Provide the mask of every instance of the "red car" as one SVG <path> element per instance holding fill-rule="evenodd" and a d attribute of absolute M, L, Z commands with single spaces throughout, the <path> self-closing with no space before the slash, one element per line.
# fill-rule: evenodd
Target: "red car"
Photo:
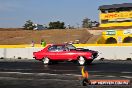
<path fill-rule="evenodd" d="M 50 44 L 52 45 L 48 45 L 42 50 L 37 52 L 33 52 L 33 55 L 36 60 L 40 60 L 41 61 L 45 64 L 47 64 L 60 61 L 71 61 L 79 63 L 81 65 L 89 64 L 90 63 L 98 56 L 98 52 L 97 51 L 89 50 L 90 49 L 77 48 L 70 44 Z"/>

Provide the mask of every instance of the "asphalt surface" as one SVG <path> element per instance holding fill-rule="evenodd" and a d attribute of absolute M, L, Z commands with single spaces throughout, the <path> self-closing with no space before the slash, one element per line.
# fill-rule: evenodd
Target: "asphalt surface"
<path fill-rule="evenodd" d="M 0 60 L 0 88 L 132 88 L 132 86 L 131 85 L 115 86 L 85 86 L 85 87 L 81 85 L 82 78 L 81 77 L 81 70 L 82 66 L 78 66 L 77 64 L 69 62 L 65 62 L 52 65 L 44 65 L 41 62 L 33 60 Z M 89 75 L 89 79 L 93 80 L 96 79 L 123 79 L 132 80 L 132 61 L 93 61 L 93 63 L 84 67 L 88 70 L 90 77 Z"/>

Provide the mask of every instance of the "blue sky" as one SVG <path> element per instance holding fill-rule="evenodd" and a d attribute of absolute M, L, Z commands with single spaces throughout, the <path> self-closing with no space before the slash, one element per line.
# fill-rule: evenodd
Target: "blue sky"
<path fill-rule="evenodd" d="M 4 27 L 5 28 L 11 27 L 13 28 L 18 27 L 22 27 L 27 20 L 31 20 L 35 23 L 43 24 L 47 24 L 52 21 L 61 21 L 65 22 L 66 25 L 71 24 L 69 25 L 77 26 L 77 24 L 80 24 L 81 27 L 82 21 L 85 17 L 91 18 L 90 19 L 98 21 L 98 7 L 101 5 L 119 4 L 122 3 L 132 3 L 132 0 L 0 0 L 0 28 Z"/>

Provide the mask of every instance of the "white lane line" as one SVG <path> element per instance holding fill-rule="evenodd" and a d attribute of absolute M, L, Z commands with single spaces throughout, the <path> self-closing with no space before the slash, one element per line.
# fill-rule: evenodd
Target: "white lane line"
<path fill-rule="evenodd" d="M 92 75 L 96 77 L 104 76 L 105 75 Z"/>
<path fill-rule="evenodd" d="M 79 71 L 77 70 L 58 70 L 54 69 L 56 70 L 52 70 L 53 71 L 57 72 L 55 71 L 62 71 L 64 72 L 69 71 L 73 71 L 71 72 L 75 71 Z M 33 70 L 31 69 L 11 69 L 14 70 L 20 71 L 23 70 Z M 51 69 L 43 69 L 45 72 L 45 70 L 49 70 Z M 40 68 L 40 70 L 41 70 L 41 69 Z"/>
<path fill-rule="evenodd" d="M 0 79 L 17 79 L 19 78 L 7 77 L 0 77 Z"/>
<path fill-rule="evenodd" d="M 56 74 L 44 73 L 33 73 L 33 74 L 41 76 L 48 75 L 56 76 L 60 74 Z"/>
<path fill-rule="evenodd" d="M 76 77 L 81 76 L 83 75 L 73 74 L 57 74 L 45 73 L 35 73 L 35 75 L 43 76 L 43 75 L 56 76 L 60 75 L 67 76 L 78 76 Z"/>
<path fill-rule="evenodd" d="M 107 77 L 112 78 L 117 76 L 107 75 L 109 76 L 104 76 Z"/>
<path fill-rule="evenodd" d="M 127 74 L 131 73 L 132 73 L 132 72 L 120 72 L 123 73 L 127 73 L 125 74 L 129 73 Z"/>
<path fill-rule="evenodd" d="M 29 73 L 17 72 L 0 72 L 0 73 L 5 74 L 19 74 L 32 75 L 41 75 L 39 76 L 48 75 L 58 75 L 60 74 L 56 74 L 44 73 Z"/>
<path fill-rule="evenodd" d="M 4 79 L 5 81 L 5 79 L 10 80 L 33 80 L 33 78 L 25 78 L 27 79 L 23 78 L 25 79 L 21 78 L 9 77 L 0 77 L 0 79 Z M 61 79 L 37 79 L 35 80 L 40 80 L 47 81 L 45 80 L 51 81 L 49 80 L 54 81 L 69 81 L 67 82 L 72 81 L 76 81 L 78 80 L 73 80 L 69 79 L 71 80 Z"/>
<path fill-rule="evenodd" d="M 0 72 L 0 73 L 5 74 L 30 74 L 30 75 L 34 73 L 28 73 L 16 72 Z"/>
<path fill-rule="evenodd" d="M 29 73 L 17 72 L 0 72 L 0 74 L 13 74 L 26 75 L 32 75 L 43 76 L 47 75 L 52 76 L 56 76 L 60 75 L 67 76 L 77 76 L 77 77 L 82 75 L 74 74 L 58 74 L 46 73 Z"/>
<path fill-rule="evenodd" d="M 71 74 L 64 74 L 62 75 L 71 76 L 79 76 L 79 77 L 83 75 Z"/>
<path fill-rule="evenodd" d="M 50 81 L 48 80 L 54 81 L 52 80 L 57 81 L 65 81 L 69 82 L 70 81 L 74 81 L 74 82 L 79 80 L 70 80 L 72 79 L 67 80 L 63 79 L 65 80 L 61 79 L 38 79 L 41 80 L 46 81 L 46 80 Z"/>
<path fill-rule="evenodd" d="M 102 71 L 87 71 L 89 72 L 93 72 L 98 73 Z"/>
<path fill-rule="evenodd" d="M 132 78 L 132 76 L 121 76 L 119 77 L 128 78 Z"/>
<path fill-rule="evenodd" d="M 81 71 L 79 70 L 51 70 L 54 71 L 63 71 L 64 72 L 69 71 L 73 72 L 74 71 Z M 11 69 L 14 70 L 20 71 L 23 70 L 33 70 L 31 69 Z M 90 72 L 95 72 L 98 73 L 103 71 L 87 71 Z M 50 70 L 48 69 L 42 69 L 45 70 Z"/>

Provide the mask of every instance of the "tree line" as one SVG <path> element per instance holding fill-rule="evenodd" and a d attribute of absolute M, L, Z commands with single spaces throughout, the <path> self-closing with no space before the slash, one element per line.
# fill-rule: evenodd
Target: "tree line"
<path fill-rule="evenodd" d="M 37 24 L 37 25 L 32 22 L 31 20 L 27 20 L 24 25 L 24 27 L 23 25 L 24 29 L 29 30 L 33 30 L 38 28 L 36 27 L 41 27 L 41 29 L 66 29 L 66 28 L 70 29 L 74 29 L 75 27 L 70 25 L 66 25 L 68 26 L 66 27 L 64 22 L 57 21 L 53 22 L 49 22 L 48 26 L 44 25 Z M 99 22 L 95 21 L 92 21 L 92 20 L 88 18 L 84 18 L 82 22 L 82 28 L 87 28 L 98 27 L 99 26 Z M 77 24 L 78 26 L 79 28 L 79 24 Z"/>

